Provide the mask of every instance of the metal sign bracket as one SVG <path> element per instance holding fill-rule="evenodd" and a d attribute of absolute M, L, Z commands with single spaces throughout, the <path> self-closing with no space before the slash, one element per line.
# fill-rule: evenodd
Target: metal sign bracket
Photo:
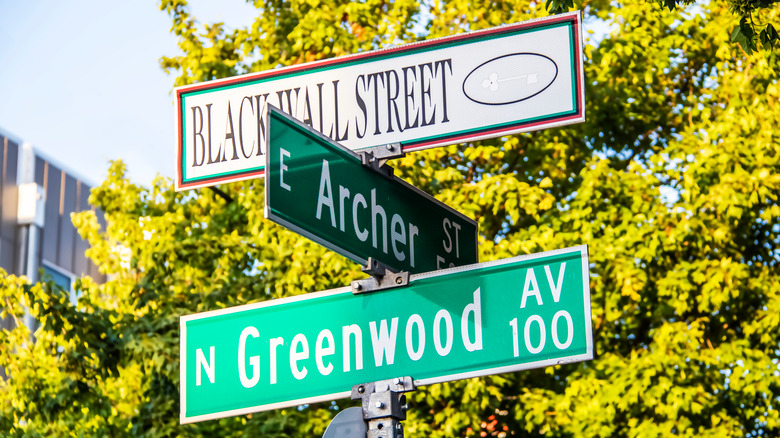
<path fill-rule="evenodd" d="M 363 165 L 387 178 L 392 179 L 394 170 L 386 164 L 388 160 L 403 157 L 406 155 L 403 151 L 400 143 L 393 143 L 385 145 L 369 148 L 358 151 Z"/>
<path fill-rule="evenodd" d="M 399 272 L 370 256 L 366 266 L 362 267 L 362 271 L 371 275 L 371 277 L 361 280 L 354 280 L 351 285 L 353 294 L 358 294 L 409 285 L 409 271 L 403 271 Z"/>
<path fill-rule="evenodd" d="M 352 400 L 362 400 L 363 419 L 368 425 L 366 438 L 402 438 L 404 434 L 401 421 L 406 419 L 406 413 L 408 406 L 405 393 L 415 389 L 414 380 L 409 376 L 362 384 L 353 386 L 351 396 Z"/>

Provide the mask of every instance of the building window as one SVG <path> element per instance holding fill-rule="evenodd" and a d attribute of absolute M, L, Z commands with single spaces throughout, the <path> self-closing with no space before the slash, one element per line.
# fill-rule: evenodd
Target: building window
<path fill-rule="evenodd" d="M 42 265 L 44 276 L 52 281 L 61 287 L 69 293 L 70 301 L 72 305 L 76 305 L 78 297 L 73 287 L 74 276 L 63 269 L 49 265 L 45 261 Z"/>

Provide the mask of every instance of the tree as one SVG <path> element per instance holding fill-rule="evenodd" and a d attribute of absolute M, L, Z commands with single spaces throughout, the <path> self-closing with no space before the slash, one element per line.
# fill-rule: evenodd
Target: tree
<path fill-rule="evenodd" d="M 775 45 L 780 43 L 780 37 L 772 22 L 777 20 L 776 8 L 777 0 L 724 0 L 725 5 L 734 16 L 739 17 L 738 25 L 733 27 L 731 34 L 731 41 L 738 43 L 748 55 L 758 48 L 759 42 L 762 47 L 773 50 Z M 552 13 L 560 13 L 574 7 L 574 0 L 546 0 L 547 9 Z M 684 9 L 698 3 L 693 0 L 657 0 L 658 4 L 672 11 Z M 584 0 L 580 5 L 584 8 L 592 5 Z"/>
<path fill-rule="evenodd" d="M 609 35 L 595 36 L 585 49 L 587 123 L 416 153 L 392 163 L 402 177 L 479 221 L 481 262 L 585 243 L 590 246 L 592 310 L 597 357 L 594 361 L 424 387 L 411 394 L 411 412 L 405 424 L 407 436 L 765 436 L 778 434 L 778 371 L 780 328 L 780 209 L 779 62 L 773 50 L 744 54 L 722 30 L 733 28 L 735 19 L 726 3 L 697 4 L 697 12 L 669 12 L 656 3 L 592 2 L 587 11 L 612 25 Z M 101 286 L 84 277 L 76 286 L 82 294 L 75 309 L 53 284 L 24 285 L 22 279 L 5 276 L 0 291 L 6 311 L 19 317 L 25 304 L 42 324 L 32 344 L 23 326 L 1 334 L 0 363 L 12 378 L 0 384 L 0 430 L 10 435 L 208 435 L 319 436 L 336 412 L 352 401 L 314 405 L 178 426 L 178 316 L 186 314 L 337 287 L 362 276 L 357 265 L 263 219 L 262 179 L 220 186 L 227 199 L 210 190 L 174 193 L 171 182 L 159 177 L 148 189 L 131 184 L 118 161 L 89 199 L 106 213 L 107 226 L 101 229 L 92 212 L 79 213 L 73 220 L 91 245 L 88 253 L 111 279 Z M 163 66 L 179 73 L 177 85 L 370 49 L 419 38 L 441 36 L 545 15 L 545 6 L 536 2 L 480 2 L 457 0 L 420 5 L 414 2 L 256 2 L 260 15 L 252 29 L 229 30 L 222 24 L 207 25 L 201 31 L 182 0 L 164 0 L 160 6 L 171 15 L 183 55 L 162 60 Z M 776 18 L 777 6 L 766 12 Z"/>

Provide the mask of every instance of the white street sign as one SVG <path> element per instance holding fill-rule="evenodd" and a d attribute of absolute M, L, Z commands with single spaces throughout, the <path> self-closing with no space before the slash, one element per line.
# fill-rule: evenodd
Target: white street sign
<path fill-rule="evenodd" d="M 585 119 L 582 64 L 582 39 L 580 14 L 576 12 L 556 16 L 342 57 L 176 88 L 178 141 L 176 186 L 181 190 L 258 177 L 264 173 L 265 131 L 262 109 L 269 102 L 350 149 L 356 150 L 384 144 L 401 143 L 405 152 L 581 122 Z"/>

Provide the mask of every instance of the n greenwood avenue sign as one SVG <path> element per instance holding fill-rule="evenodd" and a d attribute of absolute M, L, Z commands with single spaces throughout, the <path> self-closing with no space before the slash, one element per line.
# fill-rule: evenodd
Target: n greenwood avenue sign
<path fill-rule="evenodd" d="M 577 247 L 413 275 L 408 286 L 356 295 L 348 287 L 185 316 L 180 318 L 180 422 L 188 423 L 349 397 L 352 385 L 412 375 L 416 386 L 593 359 L 593 348 L 587 246 Z"/>

